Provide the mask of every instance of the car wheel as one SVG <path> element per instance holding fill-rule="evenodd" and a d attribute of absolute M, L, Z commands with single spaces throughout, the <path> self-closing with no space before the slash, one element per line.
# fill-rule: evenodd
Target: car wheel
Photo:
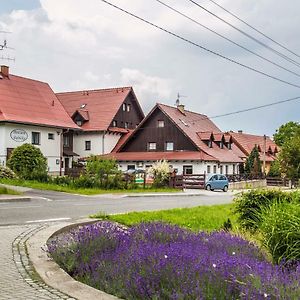
<path fill-rule="evenodd" d="M 228 191 L 228 186 L 224 186 L 223 191 L 226 192 Z"/>
<path fill-rule="evenodd" d="M 211 191 L 211 186 L 209 184 L 206 186 L 206 190 Z"/>

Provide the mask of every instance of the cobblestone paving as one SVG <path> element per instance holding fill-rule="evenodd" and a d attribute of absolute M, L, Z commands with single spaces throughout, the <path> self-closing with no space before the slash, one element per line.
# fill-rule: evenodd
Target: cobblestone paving
<path fill-rule="evenodd" d="M 43 300 L 56 299 L 63 299 L 74 300 L 74 299 L 46 285 L 38 276 L 34 271 L 28 259 L 25 246 L 26 240 L 36 232 L 42 229 L 44 226 L 36 225 L 25 225 L 23 226 L 14 226 L 0 227 L 0 300 L 8 299 L 21 300 L 28 300 L 39 299 Z"/>

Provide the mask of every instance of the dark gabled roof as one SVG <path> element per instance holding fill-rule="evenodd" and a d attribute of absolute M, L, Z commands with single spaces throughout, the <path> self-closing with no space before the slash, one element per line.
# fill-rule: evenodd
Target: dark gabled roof
<path fill-rule="evenodd" d="M 64 128 L 80 129 L 73 121 L 67 113 L 57 98 L 55 94 L 47 83 L 14 75 L 9 75 L 9 77 L 1 76 L 0 83 L 0 121 L 4 121 L 45 126 Z"/>
<path fill-rule="evenodd" d="M 122 104 L 129 94 L 132 94 L 135 100 L 140 114 L 143 119 L 144 115 L 143 112 L 132 88 L 133 87 L 121 87 L 119 88 L 113 88 L 93 90 L 84 91 L 66 92 L 56 94 L 58 98 L 61 102 L 65 109 L 71 117 L 77 112 L 79 112 L 83 118 L 88 117 L 88 121 L 83 124 L 81 128 L 84 131 L 102 131 L 108 129 L 118 111 Z"/>

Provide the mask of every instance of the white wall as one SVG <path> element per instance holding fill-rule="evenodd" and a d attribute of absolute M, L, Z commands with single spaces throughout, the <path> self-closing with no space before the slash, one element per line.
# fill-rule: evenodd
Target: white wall
<path fill-rule="evenodd" d="M 183 170 L 183 166 L 188 165 L 192 165 L 193 167 L 193 174 L 202 174 L 207 173 L 207 165 L 211 165 L 211 173 L 213 173 L 213 167 L 215 164 L 216 168 L 216 173 L 220 173 L 220 169 L 217 163 L 198 161 L 180 161 L 174 162 L 172 161 L 168 163 L 173 167 L 173 168 L 178 170 L 177 174 L 182 176 Z M 137 169 L 144 169 L 149 165 L 153 165 L 154 161 L 141 162 L 131 161 L 124 162 L 122 161 L 118 162 L 119 168 L 121 171 L 125 171 L 128 169 L 128 165 L 135 165 L 136 170 Z M 223 174 L 225 174 L 225 167 L 227 164 L 228 168 L 228 174 L 233 174 L 233 163 L 229 163 L 225 164 L 220 164 L 223 165 Z M 236 175 L 238 171 L 238 164 L 234 164 L 236 165 L 235 170 Z"/>
<path fill-rule="evenodd" d="M 113 149 L 119 140 L 122 134 L 110 133 L 106 133 L 104 136 L 103 132 L 90 132 L 92 133 L 84 132 L 75 132 L 73 138 L 73 149 L 75 153 L 76 153 L 81 157 L 87 157 L 91 155 L 97 155 L 110 153 Z M 91 150 L 85 150 L 85 141 L 91 141 Z M 102 146 L 104 141 L 104 147 Z"/>
<path fill-rule="evenodd" d="M 60 140 L 62 131 L 62 129 L 47 127 L 18 124 L 5 123 L 0 125 L 0 141 L 1 139 L 0 148 L 0 165 L 6 165 L 7 148 L 15 148 L 23 144 L 27 143 L 31 144 L 32 140 L 32 132 L 40 132 L 40 145 L 34 145 L 39 148 L 43 154 L 47 159 L 48 163 L 48 169 L 50 173 L 56 172 L 55 173 L 59 172 L 60 167 L 59 162 L 57 165 L 57 160 L 60 161 L 60 148 L 61 144 Z M 17 141 L 13 140 L 11 136 L 11 132 L 16 129 L 20 129 L 24 130 L 27 134 L 27 139 L 23 141 Z M 54 140 L 48 140 L 48 133 L 54 133 Z"/>

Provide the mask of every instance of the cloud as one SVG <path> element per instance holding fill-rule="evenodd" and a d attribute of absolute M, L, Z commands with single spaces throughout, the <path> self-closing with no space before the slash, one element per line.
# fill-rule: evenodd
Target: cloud
<path fill-rule="evenodd" d="M 290 87 L 235 65 L 140 22 L 108 6 L 99 0 L 55 0 L 40 0 L 41 5 L 34 8 L 15 7 L 9 12 L 5 11 L 1 16 L 0 28 L 12 31 L 11 35 L 7 36 L 9 45 L 17 49 L 9 54 L 16 57 L 16 62 L 11 64 L 11 71 L 16 74 L 48 82 L 56 92 L 76 89 L 101 88 L 125 85 L 133 86 L 144 109 L 149 110 L 158 100 L 173 106 L 178 92 L 188 97 L 182 99 L 187 108 L 211 116 L 284 99 L 299 95 L 298 89 Z M 170 11 L 155 1 L 129 0 L 111 0 L 116 4 L 215 51 L 265 72 L 292 82 L 299 83 L 297 77 L 277 68 L 230 44 L 191 22 Z M 297 14 L 300 9 L 300 2 L 286 3 L 268 0 L 242 1 L 219 0 L 220 4 L 290 48 L 300 54 L 300 40 L 295 38 L 300 22 Z M 272 134 L 279 125 L 290 120 L 299 121 L 299 103 L 295 102 L 251 113 L 216 119 L 217 125 L 223 129 L 242 129 L 249 132 Z M 163 0 L 211 28 L 290 69 L 300 73 L 299 68 L 283 60 L 211 16 L 188 1 Z M 212 11 L 280 51 L 285 51 L 258 35 L 208 1 L 198 1 Z M 289 52 L 283 52 L 287 55 L 292 56 Z"/>
<path fill-rule="evenodd" d="M 120 74 L 121 76 L 121 83 L 125 85 L 129 85 L 133 86 L 135 91 L 139 98 L 144 107 L 150 108 L 149 103 L 153 104 L 153 100 L 158 102 L 162 102 L 165 98 L 169 98 L 173 92 L 172 81 L 169 79 L 162 78 L 157 76 L 149 76 L 138 70 L 126 68 L 121 70 Z"/>

